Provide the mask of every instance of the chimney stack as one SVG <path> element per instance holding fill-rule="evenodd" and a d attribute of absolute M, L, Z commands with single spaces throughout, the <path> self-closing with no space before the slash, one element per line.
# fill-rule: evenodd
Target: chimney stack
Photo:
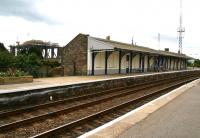
<path fill-rule="evenodd" d="M 18 41 L 16 43 L 18 47 L 20 44 L 20 42 Z"/>
<path fill-rule="evenodd" d="M 165 50 L 163 51 L 169 52 L 169 48 L 165 48 Z"/>
<path fill-rule="evenodd" d="M 106 40 L 110 40 L 110 36 L 108 36 L 107 35 Z"/>

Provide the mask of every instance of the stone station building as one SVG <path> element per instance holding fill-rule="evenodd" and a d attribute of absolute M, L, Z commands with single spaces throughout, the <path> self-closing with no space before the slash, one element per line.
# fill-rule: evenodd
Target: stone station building
<path fill-rule="evenodd" d="M 182 70 L 186 69 L 187 60 L 191 58 L 183 54 L 175 53 L 167 51 L 155 50 L 150 48 L 129 44 L 124 43 L 110 40 L 110 36 L 105 39 L 98 38 L 83 34 L 78 34 L 75 38 L 68 43 L 63 49 L 63 58 L 62 62 L 64 66 L 64 75 L 100 75 L 128 73 L 139 72 L 146 72 L 176 70 Z"/>

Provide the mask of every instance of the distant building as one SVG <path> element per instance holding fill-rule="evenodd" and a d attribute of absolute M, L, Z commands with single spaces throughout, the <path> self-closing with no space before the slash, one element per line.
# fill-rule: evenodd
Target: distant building
<path fill-rule="evenodd" d="M 177 70 L 181 70 L 186 69 L 186 62 L 190 57 L 183 54 L 174 53 L 169 51 L 167 48 L 166 51 L 155 50 L 150 48 L 129 44 L 124 43 L 110 40 L 110 36 L 105 39 L 98 38 L 83 34 L 79 34 L 64 47 L 63 48 L 63 59 L 64 71 L 65 75 L 92 75 L 109 74 L 128 73 L 137 72 L 158 71 Z"/>
<path fill-rule="evenodd" d="M 61 63 L 61 57 L 62 51 L 62 47 L 61 47 L 56 43 L 44 42 L 40 40 L 29 40 L 31 41 L 27 41 L 22 44 L 21 45 L 18 41 L 16 46 L 10 46 L 10 51 L 13 55 L 17 55 L 20 51 L 24 49 L 28 50 L 32 48 L 33 48 L 37 49 L 40 53 L 44 60 L 53 60 L 57 61 Z"/>

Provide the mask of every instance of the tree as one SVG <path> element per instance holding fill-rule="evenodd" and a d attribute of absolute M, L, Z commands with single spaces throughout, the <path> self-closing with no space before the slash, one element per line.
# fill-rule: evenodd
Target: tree
<path fill-rule="evenodd" d="M 26 64 L 27 59 L 27 55 L 23 54 L 18 54 L 15 58 L 15 67 L 18 68 L 26 68 L 27 66 L 27 62 Z"/>
<path fill-rule="evenodd" d="M 28 40 L 30 41 L 26 41 L 21 45 L 23 46 L 25 46 L 30 45 L 28 46 L 36 45 L 34 46 L 41 45 L 49 45 L 49 43 L 47 42 L 45 42 L 41 40 Z"/>
<path fill-rule="evenodd" d="M 39 49 L 36 47 L 30 47 L 28 48 L 22 47 L 18 53 L 20 55 L 27 55 L 34 54 L 38 56 L 38 58 L 42 59 L 42 54 L 40 50 L 41 49 Z"/>
<path fill-rule="evenodd" d="M 5 47 L 3 43 L 0 43 L 0 72 L 3 71 L 4 72 L 8 71 L 8 69 L 13 67 L 14 60 L 14 56 L 11 54 L 9 52 Z"/>
<path fill-rule="evenodd" d="M 36 46 L 39 45 L 52 46 L 59 46 L 58 43 L 47 42 L 40 40 L 30 40 L 25 42 L 21 45 L 24 46 L 28 46 L 26 45 L 32 46 L 32 45 Z"/>
<path fill-rule="evenodd" d="M 39 71 L 38 71 L 41 64 L 41 60 L 40 57 L 37 57 L 39 56 L 34 53 L 30 53 L 32 54 L 27 55 L 27 57 L 26 61 L 27 67 L 29 74 L 33 75 L 34 77 L 38 77 L 39 75 Z"/>
<path fill-rule="evenodd" d="M 16 56 L 15 63 L 15 67 L 20 69 L 26 72 L 27 72 L 35 77 L 37 77 L 39 72 L 38 71 L 39 68 L 41 64 L 41 59 L 34 53 L 30 53 L 32 54 L 20 54 Z"/>
<path fill-rule="evenodd" d="M 0 43 L 0 51 L 2 52 L 3 51 L 7 51 L 8 53 L 8 51 L 5 47 L 3 43 Z"/>
<path fill-rule="evenodd" d="M 39 77 L 37 76 L 41 75 L 39 71 L 40 67 L 43 65 L 47 67 L 52 67 L 50 68 L 56 67 L 60 65 L 61 64 L 56 61 L 47 61 L 43 60 L 42 53 L 42 48 L 38 46 L 40 45 L 45 46 L 49 46 L 56 45 L 55 43 L 45 42 L 38 40 L 30 40 L 32 41 L 27 41 L 18 47 L 20 51 L 18 51 L 17 56 L 14 56 L 8 52 L 8 50 L 4 47 L 3 43 L 0 43 L 0 72 L 2 67 L 4 69 L 6 70 L 1 70 L 3 71 L 7 71 L 11 69 L 12 70 L 17 70 L 15 69 L 21 70 L 34 76 L 35 77 Z"/>
<path fill-rule="evenodd" d="M 198 59 L 197 58 L 194 62 L 194 66 L 196 67 L 200 67 L 200 60 Z"/>
<path fill-rule="evenodd" d="M 187 66 L 189 67 L 193 67 L 193 63 L 191 61 L 187 61 Z"/>
<path fill-rule="evenodd" d="M 36 47 L 30 47 L 27 52 L 28 52 L 29 56 L 31 54 L 35 54 L 38 58 L 42 59 L 42 52 L 40 51 L 41 50 Z"/>
<path fill-rule="evenodd" d="M 27 62 L 26 60 L 27 66 L 32 67 L 36 67 L 41 65 L 41 61 L 39 57 L 34 53 L 32 53 L 28 55 L 27 58 Z"/>
<path fill-rule="evenodd" d="M 14 61 L 14 59 L 13 54 L 12 56 L 9 52 L 5 51 L 0 51 L 0 67 L 3 68 L 7 68 L 12 66 Z"/>

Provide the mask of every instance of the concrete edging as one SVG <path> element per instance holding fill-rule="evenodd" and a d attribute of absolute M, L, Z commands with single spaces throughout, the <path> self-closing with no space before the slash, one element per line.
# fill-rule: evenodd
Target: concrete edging
<path fill-rule="evenodd" d="M 200 83 L 200 79 L 197 79 L 174 90 L 152 101 L 120 117 L 108 123 L 80 136 L 79 138 L 110 138 L 119 136 L 121 134 L 126 131 L 132 126 L 143 120 L 149 116 L 149 115 L 162 107 L 177 97 L 185 92 L 186 92 L 191 88 Z"/>

